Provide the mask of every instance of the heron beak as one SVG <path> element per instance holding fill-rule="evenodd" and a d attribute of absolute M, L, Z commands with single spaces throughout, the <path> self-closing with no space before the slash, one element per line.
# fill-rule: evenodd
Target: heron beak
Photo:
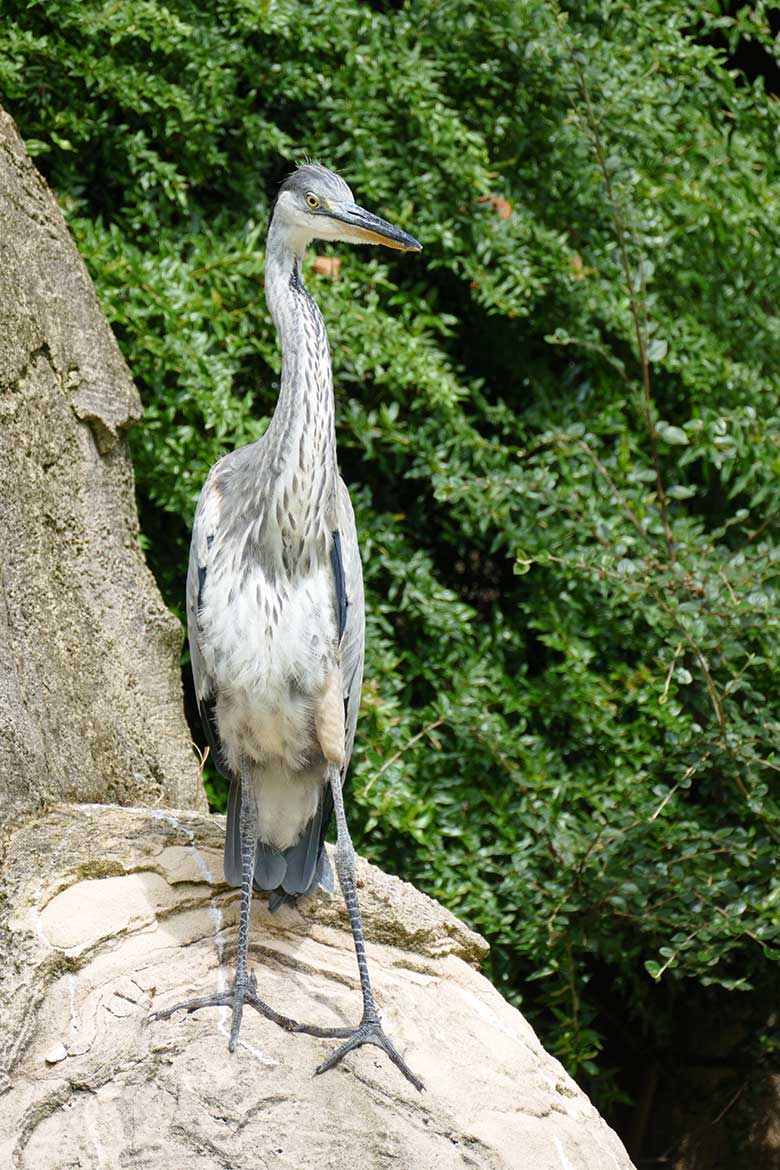
<path fill-rule="evenodd" d="M 373 214 L 356 204 L 340 204 L 327 211 L 331 217 L 344 223 L 350 228 L 349 235 L 353 241 L 374 244 L 380 244 L 396 250 L 420 252 L 423 246 L 416 239 L 387 221 Z"/>

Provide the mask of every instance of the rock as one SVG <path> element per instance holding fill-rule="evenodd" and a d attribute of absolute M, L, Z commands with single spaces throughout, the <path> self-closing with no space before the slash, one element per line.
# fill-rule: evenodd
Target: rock
<path fill-rule="evenodd" d="M 60 1042 L 54 1045 L 45 1056 L 46 1063 L 51 1064 L 56 1064 L 67 1058 L 68 1052 L 65 1046 Z"/>
<path fill-rule="evenodd" d="M 311 1075 L 335 1041 L 287 1034 L 247 1008 L 238 1051 L 229 1055 L 227 1008 L 152 1022 L 149 1012 L 214 989 L 229 979 L 235 951 L 238 892 L 225 886 L 222 873 L 223 818 L 154 810 L 67 804 L 19 828 L 9 840 L 6 861 L 7 914 L 0 940 L 0 995 L 10 1036 L 1 1048 L 9 1062 L 0 1102 L 0 1165 L 22 1170 L 81 1168 L 152 1170 L 370 1169 L 397 1166 L 403 1170 L 631 1170 L 625 1150 L 558 1062 L 545 1053 L 531 1028 L 475 968 L 486 952 L 486 944 L 444 909 L 405 883 L 361 861 L 358 870 L 370 962 L 379 1007 L 389 1032 L 427 1089 L 419 1095 L 377 1049 L 364 1047 L 324 1076 Z M 307 1022 L 356 1022 L 360 999 L 354 953 L 341 898 L 322 893 L 271 916 L 264 897 L 254 898 L 249 951 L 261 995 L 278 1010 Z M 54 1044 L 68 1056 L 51 1064 Z"/>
<path fill-rule="evenodd" d="M 179 665 L 182 630 L 162 602 L 139 546 L 133 475 L 123 431 L 141 414 L 139 397 L 54 198 L 28 158 L 11 119 L 0 110 L 0 557 L 0 827 L 13 825 L 19 815 L 55 800 L 94 800 L 207 807 L 183 717 Z"/>

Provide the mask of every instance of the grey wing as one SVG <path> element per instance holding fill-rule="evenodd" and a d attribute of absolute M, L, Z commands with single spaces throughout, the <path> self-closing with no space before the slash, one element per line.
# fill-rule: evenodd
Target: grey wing
<path fill-rule="evenodd" d="M 353 747 L 359 708 L 365 656 L 365 610 L 362 568 L 358 546 L 354 512 L 346 485 L 338 479 L 336 506 L 343 572 L 343 589 L 345 596 L 344 620 L 339 647 L 339 655 L 345 705 L 345 774 L 348 767 Z"/>
<path fill-rule="evenodd" d="M 219 526 L 221 498 L 216 475 L 213 467 L 200 496 L 193 525 L 187 581 L 186 598 L 188 633 L 192 673 L 199 712 L 213 761 L 222 775 L 231 780 L 232 775 L 224 756 L 215 716 L 216 694 L 213 681 L 208 673 L 202 647 L 202 633 L 199 622 L 199 612 L 208 574 L 211 549 Z"/>

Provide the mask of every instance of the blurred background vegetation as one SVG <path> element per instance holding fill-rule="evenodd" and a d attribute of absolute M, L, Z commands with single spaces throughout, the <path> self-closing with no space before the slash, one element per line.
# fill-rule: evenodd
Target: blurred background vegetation
<path fill-rule="evenodd" d="M 409 0 L 405 4 L 332 0 L 5 0 L 0 35 L 0 93 L 64 209 L 145 402 L 145 423 L 131 434 L 147 554 L 169 605 L 180 614 L 190 522 L 202 480 L 219 453 L 260 436 L 274 406 L 281 360 L 262 292 L 263 245 L 270 203 L 293 162 L 310 155 L 343 172 L 359 200 L 424 241 L 420 258 L 324 246 L 306 268 L 333 345 L 341 468 L 355 500 L 369 604 L 366 681 L 352 776 L 352 826 L 363 853 L 441 900 L 491 940 L 490 974 L 618 1127 L 640 1166 L 771 1166 L 772 1073 L 780 1072 L 777 1020 L 780 948 L 779 656 L 780 652 L 780 318 L 777 9 L 702 1 Z M 208 791 L 216 808 L 225 794 L 213 778 Z"/>

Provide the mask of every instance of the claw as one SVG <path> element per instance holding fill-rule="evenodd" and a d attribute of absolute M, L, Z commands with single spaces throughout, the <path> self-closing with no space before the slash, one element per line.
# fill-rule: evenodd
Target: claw
<path fill-rule="evenodd" d="M 378 1018 L 365 1018 L 357 1028 L 320 1028 L 304 1025 L 296 1025 L 294 1031 L 322 1037 L 335 1038 L 345 1038 L 345 1042 L 315 1069 L 315 1075 L 319 1075 L 336 1066 L 348 1052 L 367 1044 L 372 1044 L 382 1049 L 410 1083 L 419 1091 L 424 1091 L 424 1084 L 412 1071 L 384 1031 Z"/>

